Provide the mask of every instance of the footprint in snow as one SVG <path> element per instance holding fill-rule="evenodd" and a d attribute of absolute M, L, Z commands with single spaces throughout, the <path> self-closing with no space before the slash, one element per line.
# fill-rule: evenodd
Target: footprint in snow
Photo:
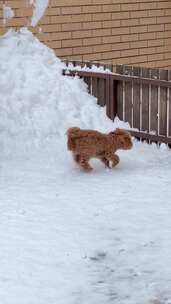
<path fill-rule="evenodd" d="M 107 255 L 107 253 L 102 251 L 103 252 L 99 252 L 95 255 L 90 257 L 89 259 L 96 262 L 99 262 L 105 259 Z"/>

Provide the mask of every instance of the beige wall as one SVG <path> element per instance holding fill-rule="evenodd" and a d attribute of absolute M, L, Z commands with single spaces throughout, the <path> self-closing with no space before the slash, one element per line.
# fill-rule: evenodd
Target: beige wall
<path fill-rule="evenodd" d="M 61 58 L 90 60 L 113 63 L 140 65 L 154 67 L 171 67 L 171 0 L 167 1 L 163 0 L 75 0 L 50 0 L 49 6 L 44 17 L 33 31 L 36 32 L 40 39 L 55 50 L 56 54 Z M 32 11 L 28 4 L 30 0 L 16 0 L 4 1 L 0 0 L 0 34 L 6 31 L 8 27 L 18 27 L 28 25 Z M 11 7 L 15 10 L 15 16 L 4 28 L 2 17 L 2 7 L 3 3 Z"/>

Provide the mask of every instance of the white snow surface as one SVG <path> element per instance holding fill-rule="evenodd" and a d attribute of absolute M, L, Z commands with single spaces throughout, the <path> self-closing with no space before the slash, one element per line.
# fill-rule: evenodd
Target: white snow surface
<path fill-rule="evenodd" d="M 30 4 L 33 5 L 33 13 L 31 21 L 31 26 L 35 27 L 38 23 L 39 21 L 43 16 L 48 6 L 49 2 L 49 0 L 30 0 Z"/>
<path fill-rule="evenodd" d="M 10 31 L 0 39 L 0 179 L 0 303 L 7 304 L 137 304 L 171 304 L 171 223 L 170 219 L 171 209 L 170 199 L 171 195 L 170 185 L 171 175 L 171 153 L 164 144 L 160 147 L 134 141 L 134 148 L 129 151 L 118 151 L 121 161 L 115 169 L 107 170 L 97 161 L 93 161 L 94 170 L 90 173 L 83 173 L 74 163 L 66 147 L 66 131 L 68 127 L 75 125 L 85 128 L 90 128 L 107 131 L 120 127 L 129 127 L 117 119 L 113 122 L 106 117 L 105 110 L 96 106 L 96 99 L 88 94 L 86 85 L 80 79 L 62 75 L 63 63 L 55 56 L 54 52 L 41 43 L 25 28 L 18 32 Z"/>

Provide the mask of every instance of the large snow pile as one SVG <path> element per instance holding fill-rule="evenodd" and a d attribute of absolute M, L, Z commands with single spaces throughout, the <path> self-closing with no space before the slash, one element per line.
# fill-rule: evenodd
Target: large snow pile
<path fill-rule="evenodd" d="M 113 124 L 105 117 L 104 110 L 97 107 L 95 98 L 88 94 L 86 84 L 80 79 L 62 75 L 62 70 L 65 66 L 55 55 L 53 51 L 40 42 L 26 29 L 22 29 L 18 32 L 10 31 L 0 39 L 0 101 L 0 144 L 6 152 L 17 144 L 20 149 L 29 144 L 38 143 L 43 140 L 48 140 L 64 136 L 67 128 L 74 125 L 91 128 L 97 128 L 103 130 L 109 128 L 113 128 Z"/>

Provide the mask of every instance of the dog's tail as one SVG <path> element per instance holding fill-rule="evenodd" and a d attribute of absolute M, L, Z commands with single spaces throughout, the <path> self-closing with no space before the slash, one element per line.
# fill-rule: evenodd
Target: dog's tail
<path fill-rule="evenodd" d="M 76 127 L 72 127 L 67 130 L 67 135 L 68 139 L 67 144 L 68 150 L 72 150 L 70 151 L 74 150 L 75 147 L 74 140 L 75 139 L 79 137 L 80 137 L 80 128 Z"/>

